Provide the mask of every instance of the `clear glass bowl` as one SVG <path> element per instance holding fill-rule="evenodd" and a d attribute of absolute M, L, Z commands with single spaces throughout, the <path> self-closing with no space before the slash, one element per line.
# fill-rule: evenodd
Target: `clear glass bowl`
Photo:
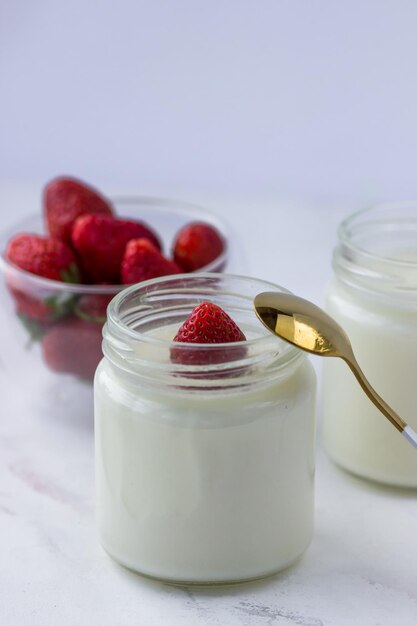
<path fill-rule="evenodd" d="M 31 411 L 52 414 L 58 418 L 91 419 L 93 414 L 92 382 L 95 369 L 102 357 L 101 347 L 103 318 L 107 303 L 127 285 L 78 285 L 49 280 L 23 271 L 10 264 L 5 257 L 6 244 L 12 236 L 23 232 L 41 234 L 45 231 L 42 216 L 29 217 L 18 223 L 0 238 L 0 376 L 2 385 L 11 394 L 16 394 L 28 404 Z M 175 234 L 186 224 L 193 221 L 202 221 L 215 225 L 226 241 L 226 249 L 219 257 L 199 271 L 223 271 L 229 262 L 231 239 L 229 229 L 221 220 L 206 210 L 193 205 L 176 201 L 142 197 L 132 198 L 115 198 L 113 203 L 118 217 L 135 218 L 143 221 L 155 229 L 163 243 L 163 252 L 169 256 Z M 93 321 L 86 319 L 83 310 L 84 299 L 93 296 L 103 305 L 103 312 Z"/>

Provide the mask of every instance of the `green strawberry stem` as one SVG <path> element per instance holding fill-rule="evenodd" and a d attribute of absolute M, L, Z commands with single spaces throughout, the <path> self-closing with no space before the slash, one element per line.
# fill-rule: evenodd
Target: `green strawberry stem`
<path fill-rule="evenodd" d="M 52 319 L 58 319 L 70 313 L 73 309 L 75 305 L 77 298 L 76 294 L 63 293 L 54 296 L 50 296 L 44 299 L 44 303 L 49 307 L 51 311 L 51 315 Z"/>
<path fill-rule="evenodd" d="M 40 323 L 22 314 L 17 314 L 18 317 L 23 325 L 27 331 L 29 335 L 29 340 L 25 347 L 29 350 L 33 343 L 41 340 L 44 334 L 44 329 Z"/>
<path fill-rule="evenodd" d="M 75 284 L 80 283 L 80 273 L 75 263 L 71 263 L 68 268 L 67 270 L 62 270 L 61 272 L 61 276 L 64 282 L 69 283 Z"/>

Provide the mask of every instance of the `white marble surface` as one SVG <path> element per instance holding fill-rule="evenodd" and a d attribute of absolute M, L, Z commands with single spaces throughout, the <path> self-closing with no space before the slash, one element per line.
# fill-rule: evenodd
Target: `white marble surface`
<path fill-rule="evenodd" d="M 389 489 L 361 481 L 341 471 L 329 462 L 318 444 L 316 526 L 315 537 L 307 553 L 295 566 L 275 577 L 255 584 L 209 589 L 178 588 L 146 580 L 113 563 L 98 545 L 94 528 L 93 475 L 93 428 L 92 421 L 54 419 L 29 412 L 1 378 L 0 429 L 0 624 L 7 626 L 89 625 L 112 626 L 285 626 L 415 626 L 417 622 L 417 492 Z M 247 263 L 251 274 L 270 279 L 319 302 L 330 270 L 330 253 L 335 237 L 335 226 L 348 208 L 314 207 L 274 200 L 202 198 L 231 221 L 246 250 Z M 38 207 L 36 186 L 0 185 L 0 224 L 2 228 Z M 327 243 L 319 241 L 324 234 Z"/>

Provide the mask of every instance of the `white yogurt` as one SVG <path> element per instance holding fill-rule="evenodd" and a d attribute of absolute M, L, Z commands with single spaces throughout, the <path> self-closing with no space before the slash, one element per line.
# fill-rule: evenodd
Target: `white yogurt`
<path fill-rule="evenodd" d="M 325 445 L 331 456 L 338 464 L 359 475 L 390 484 L 408 487 L 417 487 L 417 452 L 374 406 L 364 393 L 346 364 L 336 359 L 324 361 L 323 430 Z M 338 283 L 332 283 L 327 300 L 327 310 L 340 324 L 348 334 L 358 361 L 366 376 L 377 391 L 412 428 L 417 429 L 417 312 L 390 309 L 378 300 L 369 306 Z"/>
<path fill-rule="evenodd" d="M 396 206 L 386 205 L 357 213 L 346 220 L 339 229 L 339 244 L 334 253 L 333 262 L 335 274 L 327 294 L 327 310 L 340 324 L 348 334 L 358 361 L 370 383 L 388 404 L 413 428 L 417 427 L 417 209 L 415 205 L 406 204 Z M 361 389 L 346 364 L 336 359 L 324 361 L 323 400 L 323 430 L 325 446 L 332 458 L 345 469 L 367 478 L 398 486 L 417 487 L 417 452 L 374 406 Z"/>
<path fill-rule="evenodd" d="M 238 581 L 265 576 L 286 567 L 301 555 L 310 542 L 313 528 L 314 430 L 315 374 L 307 358 L 290 348 L 285 348 L 282 365 L 269 377 L 275 363 L 252 365 L 248 375 L 239 374 L 248 384 L 236 386 L 237 376 L 220 378 L 218 384 L 210 378 L 199 382 L 199 388 L 184 389 L 165 378 L 153 385 L 149 376 L 146 382 L 114 365 L 109 358 L 103 360 L 98 369 L 95 381 L 97 518 L 101 543 L 111 556 L 128 567 L 146 575 L 176 582 L 204 583 Z M 155 347 L 138 342 L 132 353 L 145 369 Z M 174 337 L 177 326 L 151 332 L 152 337 Z M 161 349 L 160 369 L 169 364 L 169 343 Z M 256 353 L 257 340 L 248 341 L 248 360 Z"/>

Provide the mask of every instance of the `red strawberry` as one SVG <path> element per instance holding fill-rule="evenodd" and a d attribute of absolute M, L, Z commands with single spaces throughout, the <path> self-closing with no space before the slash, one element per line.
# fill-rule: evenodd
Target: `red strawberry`
<path fill-rule="evenodd" d="M 8 288 L 15 302 L 17 314 L 40 322 L 46 322 L 50 321 L 53 315 L 53 311 L 46 301 L 26 293 L 8 283 Z"/>
<path fill-rule="evenodd" d="M 71 249 L 64 243 L 56 239 L 27 234 L 21 234 L 10 240 L 7 248 L 6 255 L 9 261 L 23 270 L 49 279 L 67 282 L 79 282 L 80 274 L 76 258 Z M 33 288 L 26 291 L 21 284 L 15 286 L 12 274 L 7 280 L 7 286 L 15 301 L 17 314 L 42 323 L 53 321 L 67 314 L 73 303 L 73 298 L 71 294 L 60 293 L 41 297 L 37 295 Z"/>
<path fill-rule="evenodd" d="M 80 296 L 74 308 L 74 313 L 81 319 L 103 325 L 106 320 L 106 312 L 108 304 L 113 297 L 113 295 L 103 294 L 88 294 Z"/>
<path fill-rule="evenodd" d="M 75 255 L 67 245 L 57 239 L 28 234 L 19 234 L 9 241 L 6 253 L 7 258 L 11 263 L 28 272 L 53 280 L 75 283 L 80 281 L 80 274 Z"/>
<path fill-rule="evenodd" d="M 110 203 L 95 190 L 84 183 L 75 179 L 67 177 L 61 177 L 53 180 L 45 187 L 43 199 L 45 217 L 50 235 L 60 239 L 67 243 L 71 244 L 71 234 L 73 225 L 78 216 L 85 214 L 98 213 L 111 215 L 113 212 Z"/>
<path fill-rule="evenodd" d="M 199 344 L 212 344 L 231 343 L 245 341 L 246 337 L 229 315 L 218 306 L 209 302 L 204 302 L 194 308 L 191 314 L 179 329 L 173 341 L 177 342 Z M 245 356 L 246 350 L 240 347 L 227 350 L 223 349 L 215 350 L 189 350 L 178 347 L 171 350 L 171 360 L 175 362 L 190 365 L 199 365 L 219 363 L 231 360 L 237 360 Z"/>
<path fill-rule="evenodd" d="M 35 320 L 40 323 L 46 328 L 48 324 L 53 322 L 67 315 L 73 308 L 75 296 L 70 293 L 60 293 L 48 296 L 43 298 L 24 291 L 20 288 L 14 287 L 11 283 L 9 278 L 7 286 L 15 302 L 17 315 L 22 318 L 22 322 L 27 326 L 24 318 L 28 318 L 28 320 Z"/>
<path fill-rule="evenodd" d="M 71 317 L 52 327 L 44 336 L 42 342 L 42 349 L 44 361 L 49 368 L 55 372 L 72 374 L 82 378 L 92 380 L 96 368 L 102 357 L 101 343 L 102 339 L 101 326 L 93 322 L 87 322 L 77 318 Z"/>
<path fill-rule="evenodd" d="M 181 270 L 175 262 L 165 258 L 155 246 L 148 239 L 134 239 L 127 244 L 121 267 L 121 279 L 123 284 L 128 284 L 140 282 L 149 279 L 167 275 L 181 273 Z"/>
<path fill-rule="evenodd" d="M 214 260 L 224 251 L 226 246 L 225 241 L 217 229 L 209 224 L 203 223 L 192 223 L 187 225 L 178 233 L 174 242 L 173 251 L 174 259 L 183 270 L 188 272 L 200 269 Z"/>
<path fill-rule="evenodd" d="M 99 282 L 120 283 L 120 268 L 126 246 L 131 239 L 144 238 L 149 240 L 160 250 L 160 243 L 155 233 L 143 223 L 138 221 L 117 219 L 109 216 L 98 215 L 85 215 L 78 218 L 73 226 L 72 238 L 73 244 L 81 259 L 84 270 L 91 282 Z"/>

